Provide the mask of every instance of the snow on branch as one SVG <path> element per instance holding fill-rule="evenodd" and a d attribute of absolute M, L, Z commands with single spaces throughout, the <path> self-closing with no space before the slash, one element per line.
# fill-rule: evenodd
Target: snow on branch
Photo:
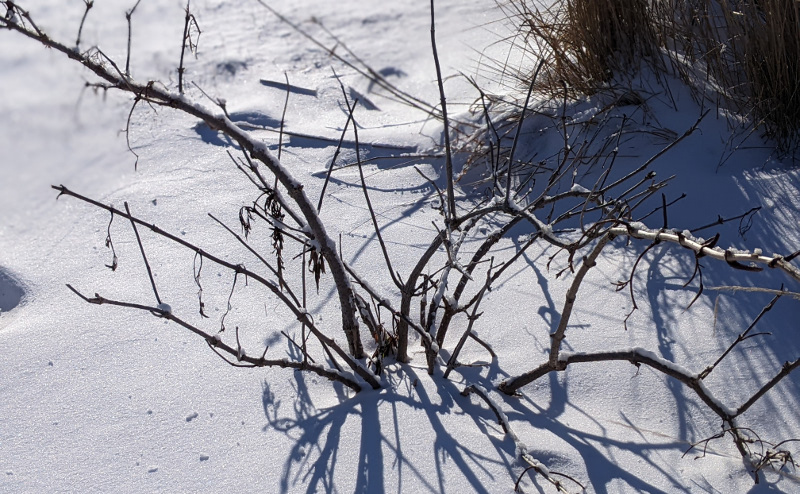
<path fill-rule="evenodd" d="M 633 222 L 610 228 L 608 232 L 613 235 L 624 236 L 657 242 L 661 241 L 675 243 L 694 252 L 699 257 L 706 257 L 725 262 L 734 269 L 750 271 L 760 271 L 764 268 L 758 264 L 783 271 L 795 280 L 800 281 L 800 269 L 790 262 L 800 255 L 800 251 L 788 255 L 774 254 L 770 256 L 764 255 L 762 249 L 756 248 L 751 251 L 740 250 L 732 248 L 723 249 L 716 246 L 709 246 L 708 242 L 695 238 L 687 231 L 680 232 L 676 231 L 659 229 L 651 229 L 641 223 Z"/>

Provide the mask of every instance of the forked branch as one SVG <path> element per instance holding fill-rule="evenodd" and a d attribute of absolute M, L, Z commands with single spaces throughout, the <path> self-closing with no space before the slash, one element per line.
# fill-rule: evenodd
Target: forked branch
<path fill-rule="evenodd" d="M 368 383 L 373 389 L 377 389 L 381 386 L 375 375 L 345 352 L 333 339 L 326 336 L 318 329 L 306 311 L 285 294 L 279 285 L 248 269 L 244 266 L 226 261 L 214 255 L 179 237 L 165 231 L 155 225 L 144 221 L 129 214 L 76 193 L 63 186 L 51 186 L 59 192 L 59 196 L 64 195 L 70 196 L 129 220 L 148 229 L 154 233 L 182 246 L 210 261 L 226 268 L 235 273 L 245 275 L 249 280 L 253 280 L 265 287 L 282 302 L 284 306 L 290 309 L 300 323 L 306 325 L 315 336 L 325 345 L 329 346 L 338 356 L 344 360 L 351 369 Z"/>
<path fill-rule="evenodd" d="M 224 360 L 231 365 L 238 367 L 271 367 L 292 368 L 298 370 L 311 372 L 330 380 L 342 383 L 357 392 L 363 388 L 351 377 L 344 373 L 304 361 L 293 361 L 286 359 L 266 359 L 267 348 L 265 348 L 264 353 L 260 358 L 251 357 L 244 352 L 237 343 L 238 348 L 234 348 L 222 342 L 219 336 L 204 331 L 176 316 L 167 305 L 161 304 L 157 307 L 108 299 L 97 294 L 89 298 L 67 283 L 68 288 L 86 302 L 97 305 L 111 305 L 135 309 L 149 312 L 155 316 L 169 320 L 202 337 L 211 348 Z M 220 351 L 234 358 L 235 362 L 224 357 Z"/>

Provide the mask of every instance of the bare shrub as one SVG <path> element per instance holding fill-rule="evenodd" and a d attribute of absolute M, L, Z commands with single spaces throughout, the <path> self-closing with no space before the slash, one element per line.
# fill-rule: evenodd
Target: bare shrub
<path fill-rule="evenodd" d="M 613 242 L 641 240 L 649 243 L 618 288 L 630 287 L 639 261 L 655 244 L 669 245 L 694 257 L 694 270 L 686 285 L 698 278 L 698 292 L 703 290 L 701 258 L 744 271 L 759 271 L 768 266 L 800 282 L 800 270 L 793 262 L 800 253 L 764 255 L 762 249 L 742 250 L 718 247 L 719 234 L 705 240 L 668 224 L 669 203 L 663 193 L 671 178 L 660 179 L 651 166 L 695 132 L 707 111 L 680 135 L 670 136 L 663 148 L 634 167 L 616 167 L 619 141 L 628 134 L 627 119 L 608 128 L 608 113 L 600 111 L 586 122 L 567 121 L 569 88 L 549 108 L 529 108 L 535 80 L 530 82 L 526 100 L 515 118 L 497 119 L 488 102 L 482 102 L 485 130 L 480 155 L 485 160 L 482 193 L 457 197 L 451 150 L 446 149 L 443 184 L 421 174 L 439 196 L 440 219 L 426 249 L 412 266 L 397 266 L 381 235 L 381 228 L 371 204 L 359 148 L 356 103 L 341 86 L 347 113 L 343 136 L 352 121 L 356 160 L 361 187 L 378 244 L 395 291 L 387 294 L 375 289 L 364 275 L 347 263 L 336 235 L 319 215 L 323 196 L 312 202 L 303 183 L 248 130 L 231 119 L 224 99 L 212 99 L 212 109 L 192 99 L 208 96 L 184 86 L 182 77 L 173 85 L 155 81 L 139 82 L 96 47 L 85 51 L 51 38 L 23 8 L 7 0 L 0 27 L 27 37 L 82 64 L 98 78 L 90 85 L 132 96 L 132 111 L 142 102 L 193 116 L 237 143 L 241 155 L 228 155 L 252 188 L 253 202 L 239 210 L 241 234 L 212 216 L 241 247 L 240 259 L 227 260 L 138 216 L 101 203 L 59 184 L 56 191 L 130 222 L 154 292 L 152 304 L 109 299 L 99 294 L 88 296 L 68 285 L 84 302 L 142 310 L 192 331 L 230 365 L 245 367 L 285 367 L 315 373 L 357 391 L 391 385 L 380 377 L 385 361 L 405 364 L 414 333 L 424 350 L 427 372 L 443 380 L 460 367 L 459 353 L 468 341 L 482 346 L 496 362 L 502 358 L 472 329 L 480 322 L 482 301 L 504 272 L 513 266 L 526 266 L 520 260 L 531 246 L 556 248 L 547 263 L 548 269 L 557 257 L 560 268 L 555 277 L 572 277 L 557 321 L 549 335 L 550 347 L 544 362 L 532 364 L 533 370 L 507 369 L 509 377 L 497 390 L 512 395 L 533 381 L 578 363 L 627 361 L 636 366 L 644 364 L 690 388 L 719 417 L 758 483 L 761 469 L 792 457 L 787 453 L 754 454 L 738 418 L 800 365 L 800 359 L 789 361 L 767 382 L 760 385 L 745 402 L 731 409 L 702 382 L 731 350 L 695 373 L 644 348 L 604 349 L 588 353 L 567 353 L 563 347 L 582 286 L 601 255 Z M 204 319 L 202 262 L 212 262 L 232 276 L 227 310 L 241 277 L 262 287 L 295 321 L 300 337 L 281 332 L 294 350 L 290 358 L 268 358 L 269 345 L 250 354 L 241 336 L 253 328 L 225 328 L 226 311 L 219 322 Z M 592 24 L 595 34 L 588 38 L 574 29 L 565 35 L 566 44 L 551 36 L 553 53 L 561 53 L 563 65 L 589 87 L 604 80 L 616 67 L 608 53 L 585 53 L 582 44 L 607 34 L 613 38 L 596 41 L 596 50 L 628 50 L 625 63 L 634 64 L 641 53 L 633 41 L 651 42 L 655 35 L 645 20 L 648 11 L 633 1 L 632 11 L 615 20 L 586 2 L 568 2 L 571 17 Z M 192 272 L 196 285 L 187 290 L 186 298 L 198 300 L 200 322 L 192 323 L 161 298 L 149 264 L 141 229 L 194 253 Z M 556 153 L 536 160 L 519 152 L 522 129 L 531 114 L 547 119 L 562 145 Z M 310 286 L 309 273 L 317 284 L 329 274 L 341 317 L 339 327 L 327 328 L 318 323 L 305 300 Z M 517 447 L 515 453 L 525 465 L 564 492 L 564 482 L 528 453 L 512 430 L 501 408 L 481 386 L 468 383 L 464 394 L 477 394 L 490 406 Z M 525 236 L 511 255 L 498 245 L 520 226 L 527 228 Z M 452 130 L 447 116 L 441 71 L 437 71 L 441 107 L 438 112 L 447 136 Z M 302 259 L 301 270 L 289 271 L 282 262 L 290 253 Z M 259 222 L 271 241 L 258 243 L 250 240 Z M 435 20 L 431 1 L 431 42 L 436 59 Z M 368 327 L 373 340 L 362 344 L 360 323 Z M 643 223 L 654 215 L 663 219 L 656 229 Z M 746 339 L 757 318 L 730 347 Z M 347 344 L 339 344 L 332 334 L 343 335 Z M 247 268 L 244 261 L 256 258 L 256 267 Z M 358 61 L 361 74 L 374 73 Z M 185 25 L 192 15 L 187 1 Z M 106 246 L 113 247 L 109 226 Z M 386 89 L 398 99 L 405 94 Z M 451 350 L 445 363 L 443 349 Z M 189 41 L 184 34 L 182 52 Z"/>

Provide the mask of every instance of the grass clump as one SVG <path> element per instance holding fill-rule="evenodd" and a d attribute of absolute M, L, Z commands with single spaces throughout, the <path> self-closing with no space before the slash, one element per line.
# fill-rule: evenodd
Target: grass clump
<path fill-rule="evenodd" d="M 800 143 L 800 2 L 793 0 L 742 0 L 735 2 L 715 0 L 557 0 L 547 8 L 529 0 L 510 0 L 500 6 L 520 26 L 514 43 L 547 60 L 547 69 L 539 84 L 540 89 L 556 94 L 565 83 L 581 94 L 592 94 L 606 90 L 636 76 L 646 67 L 661 81 L 665 75 L 677 76 L 689 84 L 697 97 L 710 100 L 747 118 L 758 131 L 775 142 L 779 150 L 785 153 L 796 152 Z"/>
<path fill-rule="evenodd" d="M 712 59 L 713 72 L 717 81 L 725 91 L 727 100 L 741 113 L 751 115 L 757 126 L 762 127 L 767 135 L 776 140 L 783 150 L 796 150 L 799 144 L 800 118 L 800 3 L 794 0 L 749 0 L 741 2 L 735 9 L 730 3 L 719 3 L 725 23 L 716 27 L 715 36 L 721 49 L 730 54 Z"/>

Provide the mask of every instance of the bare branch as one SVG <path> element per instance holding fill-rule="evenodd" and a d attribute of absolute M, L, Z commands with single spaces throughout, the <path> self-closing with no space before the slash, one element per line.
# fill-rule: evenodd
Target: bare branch
<path fill-rule="evenodd" d="M 169 310 L 162 308 L 108 299 L 96 294 L 90 299 L 68 284 L 67 287 L 86 302 L 98 305 L 112 305 L 146 311 L 158 317 L 172 321 L 194 333 L 202 337 L 214 351 L 230 364 L 239 367 L 276 367 L 291 368 L 311 372 L 336 382 L 340 382 L 357 392 L 363 389 L 357 382 L 343 373 L 324 368 L 318 365 L 281 359 L 256 358 L 245 355 L 240 348 L 234 348 L 222 342 L 217 335 L 212 335 L 177 317 Z M 237 359 L 237 362 L 244 362 L 249 365 L 236 364 L 222 357 L 220 351 L 225 353 Z"/>
<path fill-rule="evenodd" d="M 159 235 L 187 248 L 213 262 L 229 269 L 235 273 L 245 274 L 250 279 L 254 280 L 269 289 L 286 307 L 290 309 L 298 320 L 302 323 L 307 324 L 312 333 L 320 340 L 332 348 L 347 364 L 355 372 L 375 389 L 380 388 L 380 383 L 375 376 L 345 352 L 341 348 L 334 340 L 322 334 L 314 324 L 305 310 L 299 307 L 274 283 L 240 265 L 233 264 L 213 255 L 186 241 L 155 226 L 121 211 L 71 191 L 63 186 L 52 186 L 59 194 L 74 197 L 82 201 L 130 220 L 149 229 Z"/>
<path fill-rule="evenodd" d="M 224 132 L 253 158 L 265 164 L 286 189 L 290 197 L 298 206 L 317 242 L 328 264 L 337 287 L 341 309 L 343 331 L 345 332 L 351 354 L 359 357 L 363 355 L 363 347 L 359 336 L 356 309 L 343 263 L 336 253 L 335 242 L 329 237 L 316 209 L 303 190 L 303 185 L 292 176 L 269 151 L 266 144 L 254 138 L 224 115 L 216 115 L 200 105 L 190 101 L 181 94 L 174 94 L 156 84 L 150 83 L 142 85 L 123 75 L 113 61 L 104 57 L 114 70 L 52 39 L 40 31 L 28 29 L 17 23 L 10 23 L 6 21 L 3 25 L 43 44 L 79 62 L 115 88 L 130 92 L 144 100 L 158 105 L 171 107 L 198 118 L 211 128 Z"/>
<path fill-rule="evenodd" d="M 435 1 L 431 0 L 430 5 L 431 23 L 430 36 L 440 98 L 441 110 L 443 122 L 443 133 L 445 144 L 445 176 L 447 191 L 447 212 L 445 217 L 448 224 L 454 221 L 457 217 L 454 193 L 454 181 L 451 144 L 450 139 L 450 126 L 447 113 L 446 98 L 444 90 L 441 70 L 436 43 L 435 28 Z"/>
<path fill-rule="evenodd" d="M 781 380 L 799 367 L 800 367 L 800 358 L 799 358 L 791 362 L 785 362 L 780 371 L 768 382 L 763 386 L 749 399 L 735 411 L 735 415 L 739 416 L 747 410 L 767 392 L 775 386 Z"/>
<path fill-rule="evenodd" d="M 724 261 L 735 269 L 742 269 L 751 271 L 763 269 L 752 264 L 764 264 L 771 268 L 776 268 L 784 272 L 796 280 L 800 282 L 800 269 L 789 262 L 791 258 L 776 254 L 765 256 L 760 248 L 755 249 L 751 252 L 728 249 L 722 249 L 718 247 L 709 247 L 699 240 L 680 232 L 657 230 L 652 230 L 641 224 L 624 224 L 610 229 L 609 233 L 616 236 L 629 236 L 634 238 L 646 240 L 671 242 L 693 251 L 699 256 L 705 256 L 717 260 Z"/>
<path fill-rule="evenodd" d="M 542 58 L 536 68 L 533 76 L 529 85 L 528 91 L 521 111 L 514 138 L 508 161 L 505 196 L 505 201 L 508 203 L 511 199 L 510 193 L 512 184 L 512 170 L 511 168 L 514 160 L 519 139 L 524 122 L 531 95 L 540 71 L 544 65 L 545 59 Z"/>
<path fill-rule="evenodd" d="M 182 95 L 184 91 L 183 84 L 183 76 L 185 71 L 184 64 L 184 57 L 187 44 L 189 45 L 191 51 L 193 51 L 193 44 L 191 38 L 191 28 L 193 24 L 197 29 L 197 22 L 190 10 L 190 0 L 187 0 L 185 11 L 185 21 L 182 39 L 179 65 L 178 70 L 178 89 L 180 94 Z"/>
<path fill-rule="evenodd" d="M 290 91 L 290 84 L 287 72 L 284 72 L 286 83 L 286 93 L 281 119 L 279 133 L 278 152 L 277 159 L 280 161 L 283 144 L 283 139 L 285 123 L 285 119 L 288 106 Z"/>
<path fill-rule="evenodd" d="M 82 30 L 90 9 L 93 7 L 94 1 L 92 0 L 84 0 L 85 6 L 86 7 L 80 23 L 75 45 L 77 49 L 80 45 Z"/>
<path fill-rule="evenodd" d="M 603 248 L 610 242 L 613 237 L 608 234 L 602 236 L 589 254 L 584 260 L 574 277 L 573 281 L 567 292 L 565 302 L 558 325 L 554 333 L 551 334 L 551 347 L 549 355 L 549 364 L 554 368 L 559 365 L 559 354 L 561 343 L 565 336 L 566 331 L 579 288 L 582 283 L 584 278 L 589 270 L 596 265 L 596 261 Z"/>
<path fill-rule="evenodd" d="M 713 286 L 711 287 L 706 287 L 708 290 L 717 291 L 745 292 L 762 293 L 785 296 L 800 300 L 800 293 L 783 290 L 777 290 L 758 287 L 728 286 Z"/>
<path fill-rule="evenodd" d="M 351 107 L 349 105 L 347 113 L 348 117 L 339 139 L 337 146 L 327 171 L 318 202 L 316 210 L 321 211 L 322 204 L 325 194 L 328 185 L 338 156 L 340 153 L 345 136 L 352 119 L 354 108 L 358 101 L 354 101 Z"/>
<path fill-rule="evenodd" d="M 702 371 L 699 375 L 700 379 L 705 379 L 716 367 L 738 344 L 752 336 L 748 334 L 755 326 L 762 317 L 773 308 L 775 304 L 782 295 L 782 293 L 776 295 L 760 312 L 747 328 L 746 330 L 739 335 L 736 339 L 723 353 L 715 362 Z"/>
<path fill-rule="evenodd" d="M 339 82 L 340 86 L 346 105 L 350 113 L 347 121 L 353 121 L 353 129 L 355 144 L 356 157 L 361 185 L 361 187 L 377 239 L 383 255 L 386 266 L 393 281 L 398 288 L 402 288 L 402 283 L 398 278 L 392 266 L 391 259 L 385 244 L 372 204 L 366 184 L 361 157 L 358 133 L 358 124 L 354 116 L 354 111 L 358 103 L 356 99 L 351 106 L 345 87 L 335 72 L 334 74 Z"/>
<path fill-rule="evenodd" d="M 125 70 L 125 75 L 130 77 L 130 62 L 131 52 L 132 30 L 132 17 L 141 0 L 137 0 L 133 7 L 127 11 L 125 15 L 128 26 L 127 46 L 127 50 Z"/>
<path fill-rule="evenodd" d="M 465 343 L 468 336 L 472 334 L 472 330 L 474 323 L 480 315 L 477 311 L 485 293 L 489 288 L 492 278 L 491 263 L 490 267 L 487 271 L 486 281 L 479 292 L 471 314 L 469 320 L 467 327 L 448 360 L 446 369 L 442 378 L 447 379 L 450 373 L 457 363 L 458 356 Z"/>

